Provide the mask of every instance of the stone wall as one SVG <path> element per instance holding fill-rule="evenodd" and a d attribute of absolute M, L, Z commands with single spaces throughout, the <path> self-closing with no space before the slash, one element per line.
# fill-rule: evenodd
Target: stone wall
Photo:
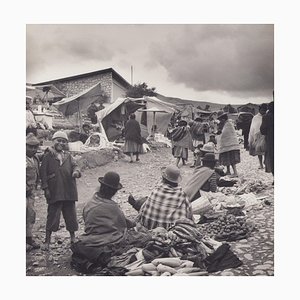
<path fill-rule="evenodd" d="M 78 93 L 82 92 L 82 91 L 91 87 L 99 82 L 101 83 L 101 88 L 103 91 L 108 97 L 108 102 L 111 102 L 112 94 L 112 74 L 111 72 L 109 73 L 95 75 L 88 77 L 83 78 L 71 79 L 61 80 L 60 82 L 56 82 L 55 85 L 57 88 L 69 97 Z"/>

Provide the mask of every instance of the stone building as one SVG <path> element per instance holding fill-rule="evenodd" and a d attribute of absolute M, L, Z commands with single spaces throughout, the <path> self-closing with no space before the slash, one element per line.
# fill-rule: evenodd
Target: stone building
<path fill-rule="evenodd" d="M 57 79 L 49 81 L 36 83 L 32 86 L 37 86 L 49 84 L 53 85 L 57 88 L 68 97 L 78 94 L 100 82 L 101 88 L 103 92 L 98 101 L 98 102 L 103 103 L 112 103 L 119 97 L 124 97 L 128 89 L 131 85 L 119 74 L 112 68 L 107 68 L 109 69 L 105 69 L 64 78 Z"/>

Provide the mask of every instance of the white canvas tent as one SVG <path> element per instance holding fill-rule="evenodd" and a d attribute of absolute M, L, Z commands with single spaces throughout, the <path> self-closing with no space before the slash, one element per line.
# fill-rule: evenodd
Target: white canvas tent
<path fill-rule="evenodd" d="M 140 103 L 138 103 L 132 100 L 132 98 L 118 98 L 117 100 L 112 103 L 112 104 L 101 110 L 97 112 L 96 113 L 98 120 L 99 124 L 102 125 L 106 133 L 108 140 L 111 141 L 113 140 L 113 133 L 110 132 L 111 126 L 112 123 L 117 122 L 121 122 L 123 126 L 124 124 L 128 118 L 129 114 L 133 113 L 138 109 L 144 107 L 144 105 Z"/>
<path fill-rule="evenodd" d="M 142 98 L 134 99 L 137 101 L 142 101 L 145 103 L 145 107 L 147 111 L 136 111 L 136 120 L 143 124 L 147 126 L 148 133 L 151 134 L 154 120 L 153 116 L 153 112 L 150 110 L 156 109 L 161 111 L 155 113 L 156 132 L 164 134 L 166 133 L 167 129 L 173 115 L 173 114 L 177 112 L 176 106 L 165 102 L 155 97 L 148 97 L 146 96 Z"/>

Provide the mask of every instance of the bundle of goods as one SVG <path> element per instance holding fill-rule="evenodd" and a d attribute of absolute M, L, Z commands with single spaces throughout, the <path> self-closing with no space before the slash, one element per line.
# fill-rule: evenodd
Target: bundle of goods
<path fill-rule="evenodd" d="M 147 243 L 142 252 L 145 262 L 150 262 L 154 259 L 162 257 L 178 257 L 185 260 L 190 260 L 194 262 L 196 267 L 203 267 L 203 262 L 206 257 L 217 249 L 221 244 L 213 239 L 203 238 L 203 236 L 198 229 L 193 221 L 185 219 L 180 219 L 167 231 L 166 229 L 158 227 L 152 231 L 152 239 Z"/>
<path fill-rule="evenodd" d="M 219 188 L 219 191 L 225 195 L 231 195 L 235 194 L 238 190 L 238 187 L 234 186 L 232 187 L 227 187 Z"/>
<path fill-rule="evenodd" d="M 256 193 L 256 194 L 261 192 L 267 188 L 268 188 L 268 185 L 266 183 L 259 179 L 255 178 L 248 178 L 245 180 L 246 179 L 242 180 L 245 181 L 243 185 L 242 185 L 237 189 L 235 193 L 237 194 L 252 193 L 250 192 Z"/>
<path fill-rule="evenodd" d="M 218 241 L 234 241 L 247 238 L 255 228 L 253 224 L 247 221 L 245 217 L 237 217 L 230 213 L 220 217 L 216 220 L 210 223 L 200 224 L 198 228 L 202 233 L 207 235 Z"/>

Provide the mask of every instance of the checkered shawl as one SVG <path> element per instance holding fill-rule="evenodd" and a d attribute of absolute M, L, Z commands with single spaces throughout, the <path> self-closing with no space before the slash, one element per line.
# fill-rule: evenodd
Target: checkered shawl
<path fill-rule="evenodd" d="M 173 225 L 175 221 L 182 218 L 186 218 L 193 219 L 192 210 L 191 205 L 186 195 L 183 191 L 181 187 L 173 187 L 165 183 L 163 183 L 154 190 L 150 195 L 142 207 L 139 216 L 139 222 L 144 226 L 150 230 L 159 227 L 163 227 L 167 229 Z"/>

